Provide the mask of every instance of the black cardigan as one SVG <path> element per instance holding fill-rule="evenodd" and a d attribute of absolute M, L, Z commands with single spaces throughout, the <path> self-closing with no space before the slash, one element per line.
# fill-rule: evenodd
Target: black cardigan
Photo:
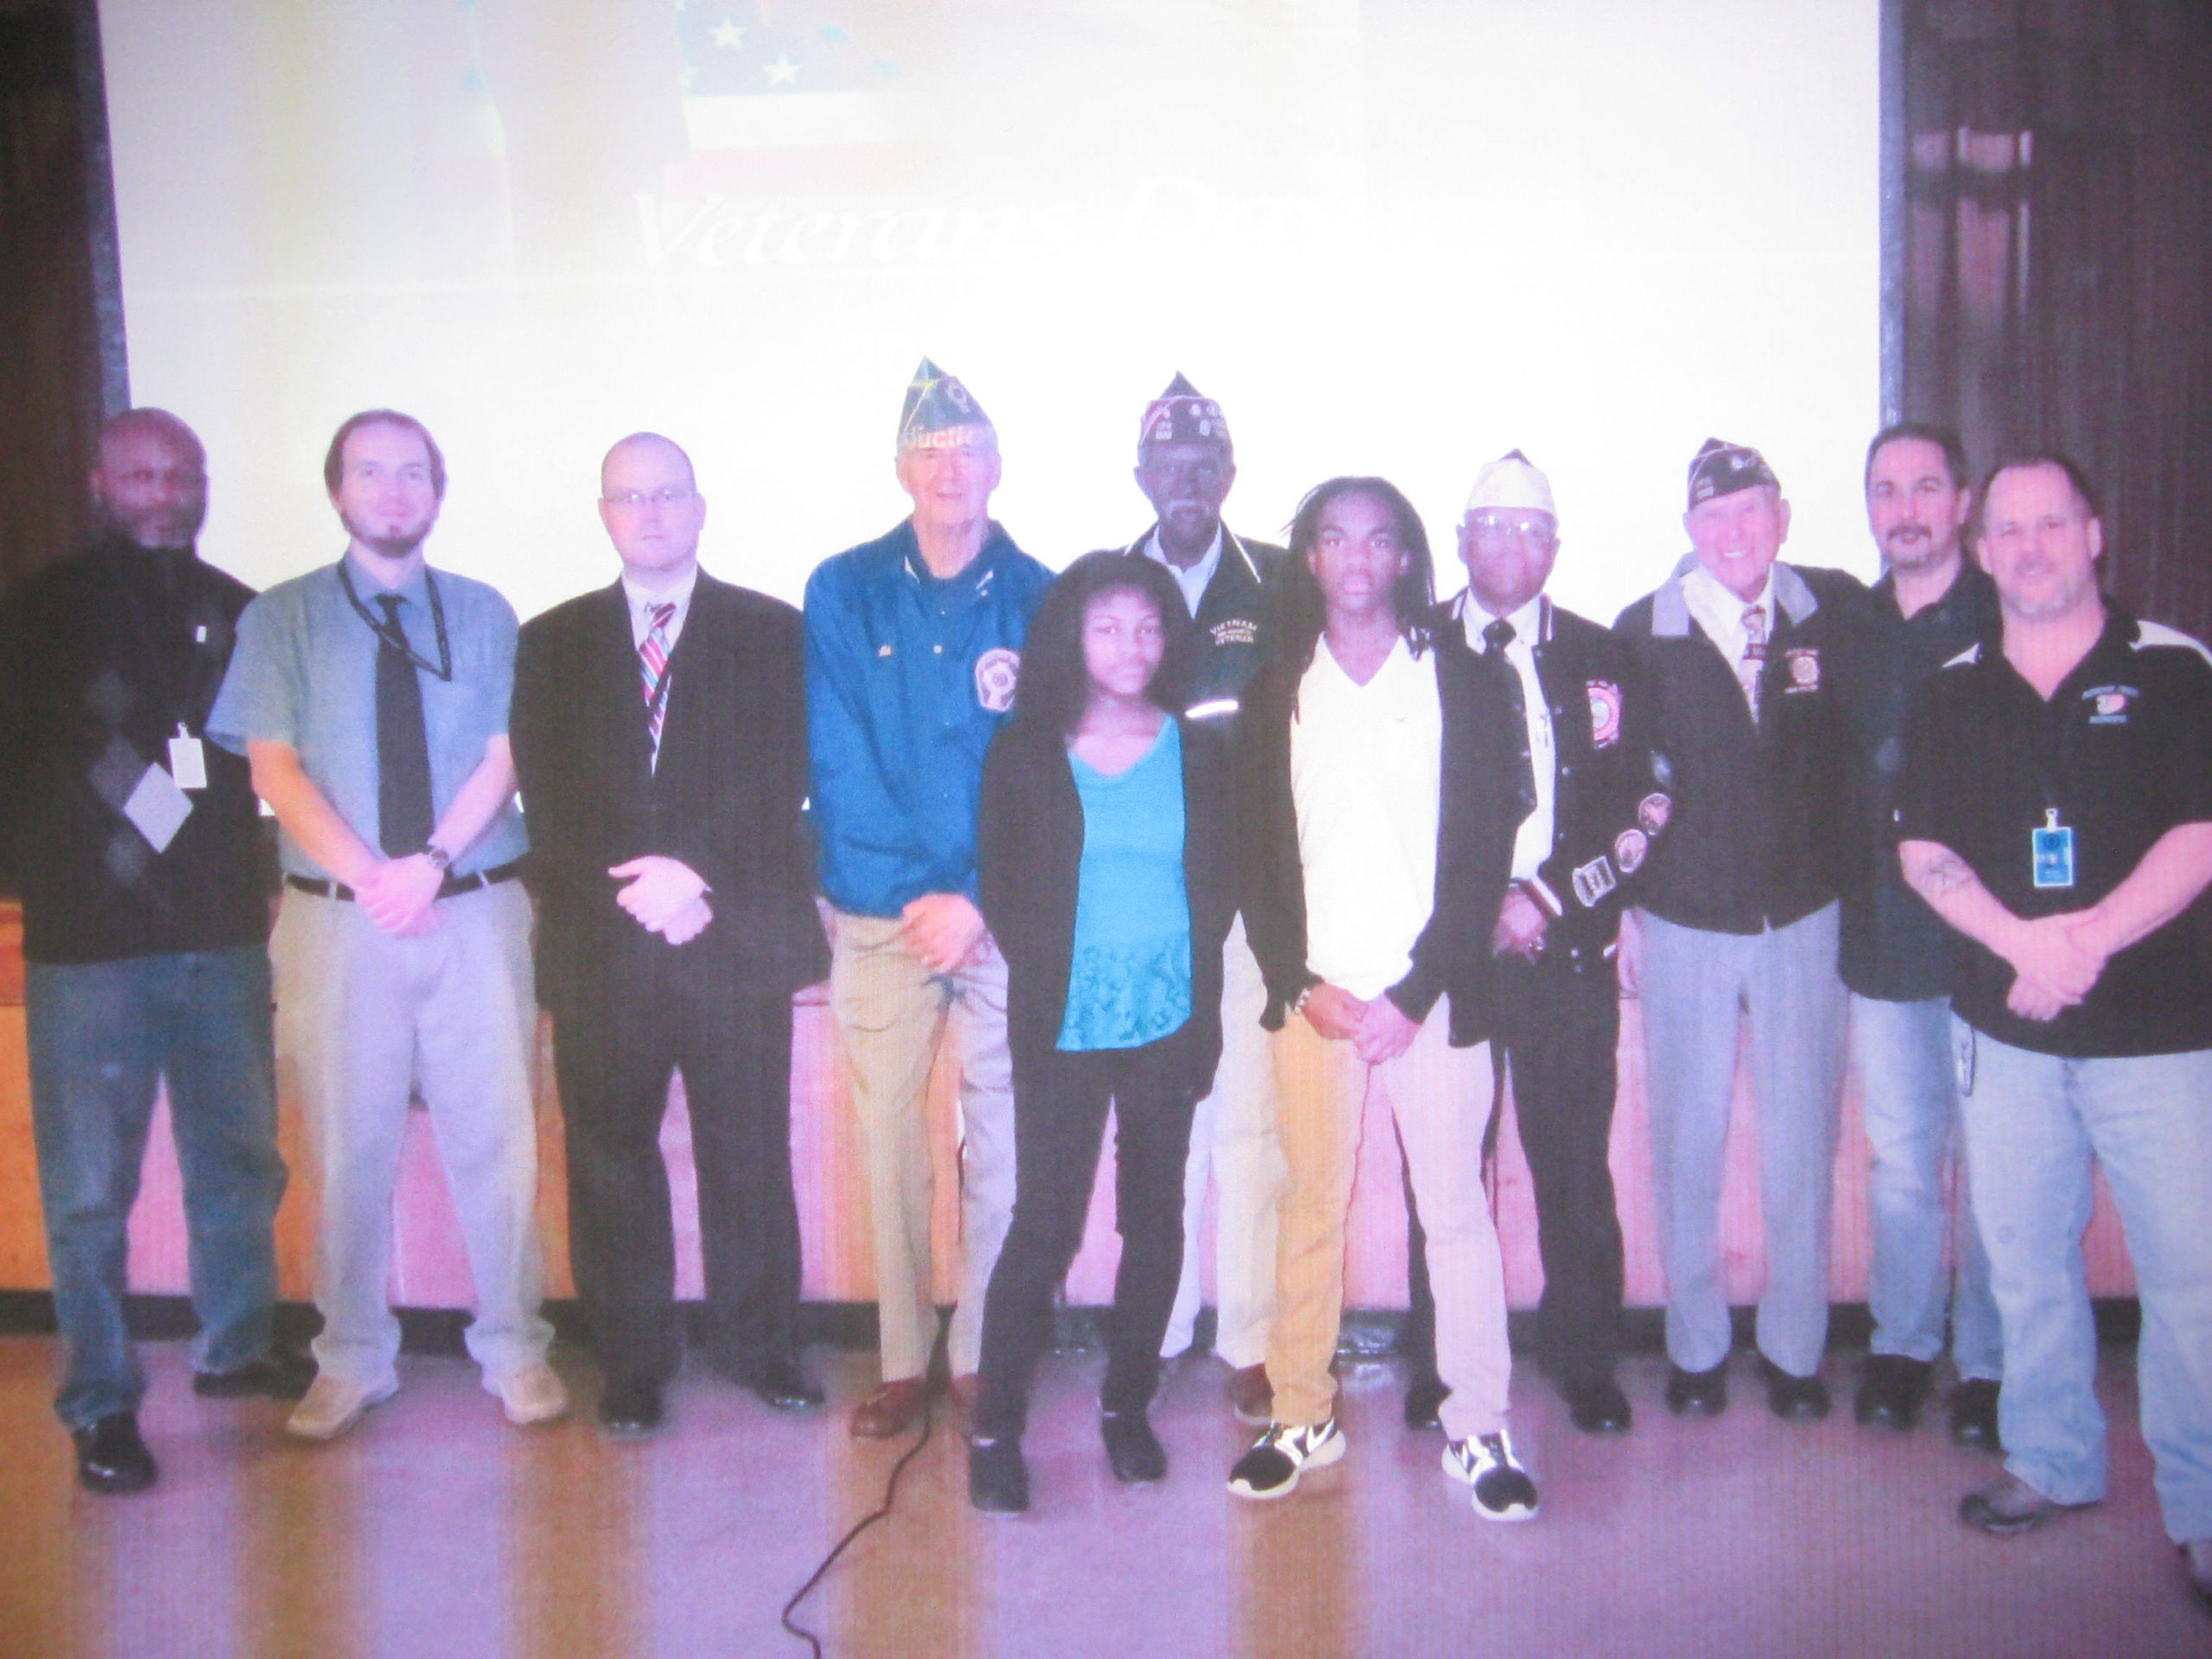
<path fill-rule="evenodd" d="M 1053 1049 L 1063 1023 L 1072 948 L 1084 830 L 1082 806 L 1063 739 L 1017 721 L 998 733 L 986 758 L 979 820 L 979 907 L 1008 966 L 1008 1039 L 1017 1057 Z M 1199 1095 L 1209 1090 L 1221 1048 L 1222 947 L 1235 911 L 1233 867 L 1229 839 L 1233 825 L 1226 760 L 1218 739 L 1200 727 L 1179 718 L 1183 759 L 1185 821 L 1184 869 L 1190 913 L 1192 975 L 1191 1020 L 1170 1038 L 1187 1062 L 1186 1081 Z"/>
<path fill-rule="evenodd" d="M 1464 1047 L 1489 1039 L 1493 1030 L 1491 934 L 1509 880 L 1515 830 L 1504 746 L 1513 729 L 1501 690 L 1467 647 L 1447 605 L 1426 618 L 1422 635 L 1435 655 L 1443 725 L 1438 850 L 1433 911 L 1413 947 L 1411 969 L 1385 993 L 1409 1020 L 1424 1021 L 1440 995 L 1450 998 L 1450 1041 Z M 1306 905 L 1289 762 L 1297 690 L 1313 654 L 1272 645 L 1245 697 L 1235 755 L 1240 816 L 1241 895 L 1249 938 L 1269 993 L 1263 1026 L 1279 1030 L 1298 995 L 1321 981 L 1307 964 Z"/>

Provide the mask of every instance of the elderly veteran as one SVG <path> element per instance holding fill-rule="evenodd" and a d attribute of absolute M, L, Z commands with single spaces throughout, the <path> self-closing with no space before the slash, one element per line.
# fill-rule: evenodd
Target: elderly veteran
<path fill-rule="evenodd" d="M 1694 548 L 1659 588 L 1628 607 L 1614 626 L 1654 696 L 1654 766 L 1673 797 L 1668 830 L 1646 862 L 1624 947 L 1640 951 L 1649 1103 L 1662 1255 L 1667 1279 L 1668 1408 L 1681 1415 L 1713 1415 L 1726 1408 L 1731 1316 L 1720 1273 L 1719 1199 L 1739 1033 L 1748 1020 L 1766 1250 L 1766 1279 L 1757 1312 L 1758 1370 L 1773 1413 L 1793 1421 L 1825 1416 L 1830 1402 L 1819 1372 L 1827 1335 L 1831 1198 L 1844 1056 L 1847 1000 L 1838 973 L 1838 898 L 1847 842 L 1849 729 L 1840 683 L 1861 646 L 1866 590 L 1847 574 L 1777 562 L 1791 518 L 1776 475 L 1756 448 L 1709 439 L 1689 465 L 1686 526 Z"/>
<path fill-rule="evenodd" d="M 1285 1177 L 1266 1036 L 1260 1024 L 1266 992 L 1241 917 L 1232 924 L 1224 957 L 1221 1059 L 1210 1092 L 1198 1103 L 1185 1182 L 1183 1267 L 1162 1351 L 1165 1358 L 1189 1348 L 1201 1297 L 1200 1225 L 1209 1183 L 1216 1193 L 1214 1351 L 1230 1369 L 1227 1395 L 1235 1415 L 1254 1427 L 1269 1420 L 1268 1388 L 1264 1363 L 1274 1300 L 1275 1209 Z M 1192 626 L 1194 662 L 1186 696 L 1189 718 L 1225 737 L 1236 721 L 1268 626 L 1268 601 L 1285 555 L 1280 547 L 1237 536 L 1223 524 L 1222 507 L 1236 475 L 1233 444 L 1220 406 L 1179 373 L 1142 416 L 1135 479 L 1155 512 L 1155 523 L 1127 550 L 1158 562 L 1174 577 Z"/>
<path fill-rule="evenodd" d="M 1614 956 L 1622 907 L 1672 810 L 1669 792 L 1655 779 L 1647 733 L 1652 709 L 1625 645 L 1603 626 L 1555 605 L 1545 592 L 1560 544 L 1550 481 L 1517 449 L 1481 468 L 1458 530 L 1469 586 L 1451 605 L 1452 622 L 1484 670 L 1515 741 L 1503 750 L 1497 786 L 1515 801 L 1511 881 L 1489 940 L 1498 1036 L 1535 1194 L 1545 1287 L 1537 1315 L 1542 1363 L 1568 1403 L 1571 1421 L 1586 1433 L 1620 1433 L 1631 1427 L 1631 1407 L 1616 1382 L 1624 1255 L 1609 1160 L 1619 1017 Z M 1409 1427 L 1433 1424 L 1444 1391 L 1424 1338 L 1434 1318 L 1417 1210 L 1408 1205 L 1416 1373 L 1407 1394 Z"/>
<path fill-rule="evenodd" d="M 813 823 L 818 837 L 821 886 L 832 907 L 832 1014 L 849 1071 L 868 1183 L 880 1321 L 881 1382 L 855 1410 L 852 1432 L 872 1439 L 900 1433 L 919 1415 L 936 1330 L 930 1239 L 932 1174 L 924 1114 L 925 1088 L 952 1009 L 958 1007 L 962 1158 L 962 1260 L 948 1351 L 957 1392 L 972 1403 L 985 1291 L 1011 1216 L 1015 1177 L 1011 1070 L 1006 1039 L 1006 966 L 977 907 L 976 819 L 985 752 L 1010 711 L 1030 617 L 1052 578 L 987 513 L 1001 472 L 996 431 L 967 387 L 925 359 L 907 390 L 897 435 L 895 471 L 914 509 L 888 534 L 826 560 L 808 581 L 804 606 Z"/>

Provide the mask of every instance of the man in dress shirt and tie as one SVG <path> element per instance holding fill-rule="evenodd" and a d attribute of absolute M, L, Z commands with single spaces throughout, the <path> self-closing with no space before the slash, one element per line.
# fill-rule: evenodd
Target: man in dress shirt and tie
<path fill-rule="evenodd" d="M 538 898 L 537 990 L 550 1014 L 567 1138 L 571 1261 L 606 1376 L 598 1417 L 616 1435 L 646 1434 L 663 1421 L 663 1391 L 680 1364 L 670 1188 L 658 1142 L 672 1072 L 682 1071 L 689 1109 L 713 1363 L 773 1408 L 801 1410 L 823 1398 L 795 1362 L 799 1243 L 790 1155 L 791 993 L 822 977 L 829 961 L 812 897 L 811 849 L 802 822 L 807 768 L 801 620 L 794 607 L 701 572 L 696 552 L 707 511 L 685 452 L 658 435 L 635 434 L 615 444 L 602 462 L 600 514 L 623 566 L 618 582 L 555 607 L 521 629 L 512 723 L 516 766 L 532 834 L 531 885 Z"/>
<path fill-rule="evenodd" d="M 1681 1415 L 1713 1415 L 1724 1409 L 1732 1319 L 1720 1269 L 1719 1199 L 1740 1027 L 1749 1018 L 1767 1275 L 1758 1313 L 1758 1369 L 1772 1412 L 1790 1421 L 1821 1418 L 1830 1405 L 1819 1370 L 1827 1334 L 1831 1198 L 1845 1044 L 1846 997 L 1838 973 L 1838 897 L 1848 840 L 1849 728 L 1838 680 L 1850 672 L 1864 626 L 1866 590 L 1846 573 L 1777 563 L 1790 517 L 1775 474 L 1755 448 L 1709 439 L 1689 466 L 1686 525 L 1694 548 L 1658 589 L 1629 607 L 1615 625 L 1653 698 L 1656 775 L 1673 796 L 1667 836 L 1649 850 L 1623 944 L 1640 962 L 1655 1179 L 1667 1291 L 1668 1407 Z"/>
<path fill-rule="evenodd" d="M 1653 776 L 1647 728 L 1650 712 L 1625 645 L 1605 628 L 1554 605 L 1544 592 L 1559 550 L 1558 521 L 1549 480 L 1516 449 L 1480 470 L 1459 530 L 1459 550 L 1470 582 L 1456 608 L 1469 648 L 1492 669 L 1493 690 L 1522 741 L 1507 747 L 1517 775 L 1503 781 L 1519 802 L 1511 879 L 1491 939 L 1499 1043 L 1510 1076 L 1519 1134 L 1535 1184 L 1545 1286 L 1538 1316 L 1542 1362 L 1568 1403 L 1572 1422 L 1586 1433 L 1625 1433 L 1632 1410 L 1615 1381 L 1624 1260 L 1609 1160 L 1619 1017 L 1613 951 L 1624 899 L 1669 819 L 1672 798 Z M 1415 1374 L 1407 1396 L 1409 1424 L 1433 1422 L 1444 1390 L 1430 1357 L 1433 1313 L 1418 1219 L 1411 1211 Z"/>
<path fill-rule="evenodd" d="M 250 760 L 254 787 L 277 817 L 285 889 L 270 947 L 276 985 L 278 1058 L 299 1079 L 320 1192 L 315 1297 L 325 1326 L 314 1345 L 320 1374 L 287 1423 L 293 1434 L 327 1440 L 396 1392 L 399 1325 L 387 1305 L 393 1199 L 410 1096 L 417 1087 L 433 1120 L 474 1281 L 476 1304 L 466 1344 L 512 1423 L 543 1423 L 566 1412 L 566 1389 L 544 1358 L 552 1332 L 542 1315 L 532 1067 L 537 1038 L 529 899 L 517 880 L 528 842 L 517 808 L 507 725 L 517 625 L 507 602 L 488 585 L 426 568 L 423 550 L 445 493 L 445 462 L 427 429 L 411 416 L 377 409 L 341 424 L 325 457 L 325 484 L 350 540 L 339 562 L 270 588 L 247 607 L 208 735 Z"/>
<path fill-rule="evenodd" d="M 1195 1109 L 1185 1190 L 1185 1251 L 1162 1357 L 1187 1349 L 1200 1303 L 1200 1227 L 1210 1176 L 1216 1191 L 1214 1351 L 1230 1368 L 1228 1398 L 1238 1419 L 1257 1427 L 1270 1420 L 1270 1394 L 1264 1364 L 1274 1301 L 1277 1201 L 1284 1179 L 1269 1049 L 1260 1021 L 1267 994 L 1240 917 L 1232 925 L 1225 948 L 1222 1054 L 1212 1091 Z M 1179 374 L 1143 415 L 1135 479 L 1155 512 L 1155 523 L 1128 550 L 1165 563 L 1181 588 L 1196 629 L 1197 650 L 1187 717 L 1226 733 L 1237 719 L 1243 691 L 1260 658 L 1268 588 L 1285 555 L 1281 548 L 1239 537 L 1223 524 L 1222 506 L 1236 476 L 1233 447 L 1219 406 Z"/>

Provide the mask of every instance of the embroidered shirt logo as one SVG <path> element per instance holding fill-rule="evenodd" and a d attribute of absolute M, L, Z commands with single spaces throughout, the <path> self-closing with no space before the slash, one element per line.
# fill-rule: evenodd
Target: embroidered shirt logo
<path fill-rule="evenodd" d="M 2130 703 L 2140 692 L 2134 687 L 2104 685 L 2092 688 L 2083 693 L 2084 699 L 2091 703 L 2090 725 L 2126 724 Z"/>
<path fill-rule="evenodd" d="M 1611 682 L 1593 680 L 1586 683 L 1593 747 L 1601 749 L 1613 746 L 1618 741 L 1621 720 L 1621 695 L 1618 685 Z"/>
<path fill-rule="evenodd" d="M 974 671 L 977 701 L 983 709 L 995 714 L 1004 714 L 1011 709 L 1014 697 L 1020 664 L 1020 654 L 1002 645 L 985 652 L 976 661 Z"/>
<path fill-rule="evenodd" d="M 1257 625 L 1252 619 L 1236 617 L 1223 620 L 1211 626 L 1207 632 L 1212 644 L 1217 646 L 1256 645 L 1257 639 Z"/>

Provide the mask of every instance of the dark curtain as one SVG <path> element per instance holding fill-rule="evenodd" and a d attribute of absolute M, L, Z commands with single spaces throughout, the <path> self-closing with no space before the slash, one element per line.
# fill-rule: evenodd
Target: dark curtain
<path fill-rule="evenodd" d="M 113 281 L 113 234 L 96 36 L 90 0 L 0 0 L 0 584 L 13 580 L 70 550 L 85 531 L 86 477 L 98 426 L 111 395 L 122 403 L 120 314 Z"/>
<path fill-rule="evenodd" d="M 2102 494 L 2110 591 L 2127 607 L 2203 638 L 2212 634 L 2212 6 L 2204 0 L 1892 0 L 1903 76 L 1900 413 L 1959 426 L 1978 467 L 2020 448 L 2060 448 L 2085 466 Z"/>

